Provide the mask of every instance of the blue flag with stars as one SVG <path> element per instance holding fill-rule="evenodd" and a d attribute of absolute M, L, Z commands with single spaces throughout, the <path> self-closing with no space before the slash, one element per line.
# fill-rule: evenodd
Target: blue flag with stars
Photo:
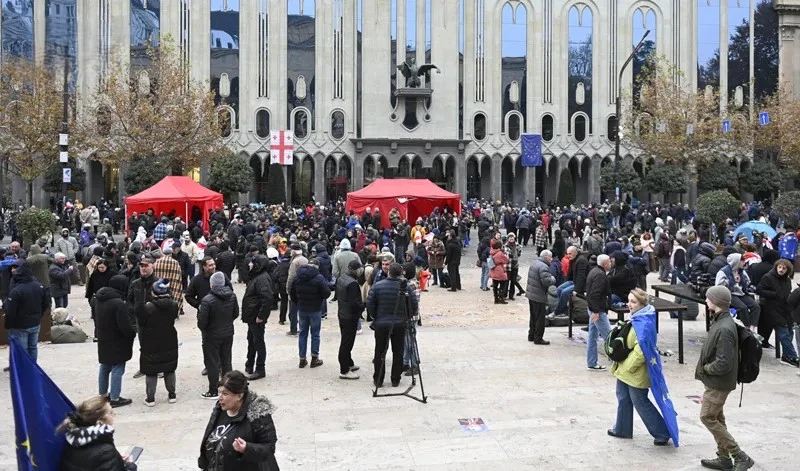
<path fill-rule="evenodd" d="M 539 134 L 523 134 L 521 137 L 521 149 L 522 167 L 534 167 L 543 165 L 542 152 L 542 136 Z"/>
<path fill-rule="evenodd" d="M 57 427 L 75 407 L 64 394 L 32 359 L 24 348 L 14 339 L 10 339 L 10 374 L 11 390 L 16 436 L 16 451 L 19 471 L 59 471 L 61 455 L 66 442 L 63 435 L 56 433 Z"/>
<path fill-rule="evenodd" d="M 660 410 L 675 447 L 679 447 L 679 428 L 677 422 L 677 414 L 673 405 L 663 372 L 660 354 L 657 347 L 656 320 L 656 314 L 652 305 L 647 305 L 632 315 L 631 320 L 640 347 L 644 355 L 651 383 L 650 390 Z"/>

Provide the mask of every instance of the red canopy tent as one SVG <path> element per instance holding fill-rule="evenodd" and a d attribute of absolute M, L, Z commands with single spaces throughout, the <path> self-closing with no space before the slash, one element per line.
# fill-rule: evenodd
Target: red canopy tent
<path fill-rule="evenodd" d="M 356 214 L 361 215 L 365 212 L 366 208 L 379 209 L 385 223 L 388 219 L 388 215 L 392 208 L 397 208 L 402 218 L 407 220 L 413 224 L 418 217 L 430 215 L 436 207 L 443 211 L 446 205 L 457 214 L 461 214 L 461 199 L 459 194 L 448 192 L 426 179 L 377 179 L 368 186 L 347 194 L 346 211 L 353 210 Z"/>
<path fill-rule="evenodd" d="M 208 189 L 186 176 L 167 176 L 151 187 L 137 194 L 125 198 L 126 226 L 127 231 L 127 216 L 135 211 L 140 213 L 152 208 L 157 216 L 162 212 L 169 214 L 173 211 L 184 220 L 187 224 L 191 222 L 190 216 L 193 208 L 197 206 L 201 211 L 204 231 L 208 229 L 209 210 L 223 207 L 223 195 Z"/>

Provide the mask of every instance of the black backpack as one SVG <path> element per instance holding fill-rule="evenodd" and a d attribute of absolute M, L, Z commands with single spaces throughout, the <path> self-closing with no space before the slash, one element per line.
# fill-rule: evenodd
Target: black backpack
<path fill-rule="evenodd" d="M 632 327 L 632 323 L 630 322 L 620 323 L 614 327 L 606 338 L 604 347 L 606 354 L 611 361 L 619 363 L 625 360 L 633 349 L 628 347 L 626 340 L 629 333 Z"/>
<path fill-rule="evenodd" d="M 760 371 L 760 362 L 762 355 L 762 344 L 749 329 L 737 323 L 737 329 L 739 345 L 738 354 L 738 364 L 737 383 L 753 383 L 757 378 Z"/>

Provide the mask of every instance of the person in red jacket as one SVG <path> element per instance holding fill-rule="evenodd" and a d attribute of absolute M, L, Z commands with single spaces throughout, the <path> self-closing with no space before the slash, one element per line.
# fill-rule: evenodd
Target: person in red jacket
<path fill-rule="evenodd" d="M 509 258 L 502 249 L 503 245 L 499 239 L 492 242 L 492 248 L 490 252 L 490 257 L 494 263 L 494 267 L 490 268 L 489 276 L 492 280 L 494 297 L 494 304 L 508 304 L 503 295 L 507 292 L 508 277 L 508 273 L 505 266 L 509 263 Z"/>

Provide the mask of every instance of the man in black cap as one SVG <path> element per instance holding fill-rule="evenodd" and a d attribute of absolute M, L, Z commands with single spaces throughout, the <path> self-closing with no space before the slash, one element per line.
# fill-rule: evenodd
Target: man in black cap
<path fill-rule="evenodd" d="M 359 375 L 355 372 L 360 368 L 354 364 L 351 354 L 358 328 L 358 323 L 365 307 L 362 298 L 360 288 L 357 281 L 363 269 L 359 259 L 349 261 L 346 273 L 341 273 L 336 282 L 336 288 L 338 304 L 338 314 L 341 337 L 338 356 L 340 367 L 339 379 L 358 379 Z"/>

